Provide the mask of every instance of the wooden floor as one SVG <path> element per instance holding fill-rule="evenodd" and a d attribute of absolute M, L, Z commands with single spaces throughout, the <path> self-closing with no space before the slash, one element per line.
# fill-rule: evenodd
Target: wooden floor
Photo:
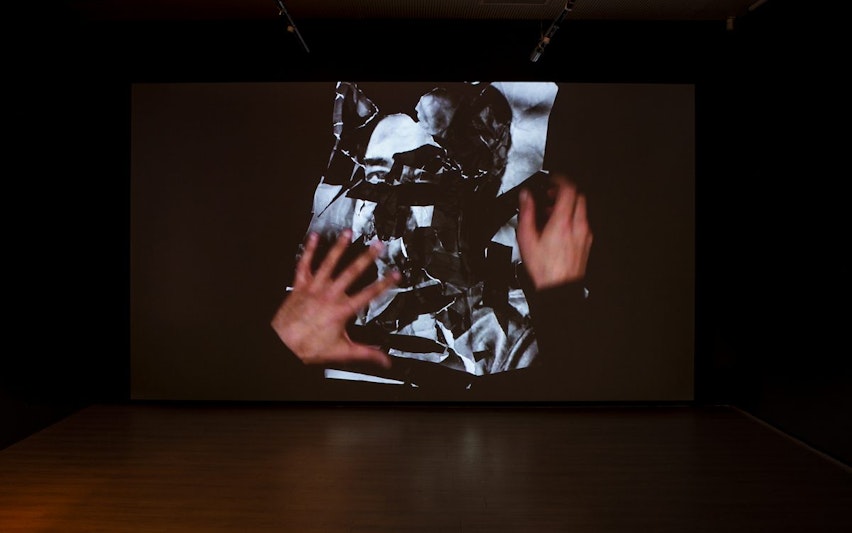
<path fill-rule="evenodd" d="M 315 532 L 715 532 L 852 532 L 852 471 L 737 410 L 722 408 L 664 407 L 507 407 L 493 406 L 169 405 L 93 405 L 0 452 L 0 532 Z"/>

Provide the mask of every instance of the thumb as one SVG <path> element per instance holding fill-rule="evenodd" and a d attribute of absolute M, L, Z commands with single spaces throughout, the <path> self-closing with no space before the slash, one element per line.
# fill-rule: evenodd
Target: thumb
<path fill-rule="evenodd" d="M 388 370 L 391 366 L 391 358 L 388 354 L 381 350 L 367 345 L 354 343 L 353 345 L 350 357 L 352 362 L 359 362 L 372 363 Z"/>

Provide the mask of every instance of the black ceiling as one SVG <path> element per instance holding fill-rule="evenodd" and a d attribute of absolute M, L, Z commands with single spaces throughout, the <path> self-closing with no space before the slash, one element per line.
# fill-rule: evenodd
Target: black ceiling
<path fill-rule="evenodd" d="M 116 0 L 68 0 L 65 7 L 80 18 L 96 20 L 262 20 L 279 16 L 279 2 L 293 19 L 478 19 L 505 19 L 552 20 L 559 16 L 568 3 L 564 0 Z M 770 0 L 576 0 L 565 18 L 580 20 L 638 20 L 661 21 L 716 20 L 725 21 L 746 15 Z"/>

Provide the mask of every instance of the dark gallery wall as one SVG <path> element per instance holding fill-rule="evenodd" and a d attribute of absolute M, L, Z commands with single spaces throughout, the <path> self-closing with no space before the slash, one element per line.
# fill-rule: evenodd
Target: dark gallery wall
<path fill-rule="evenodd" d="M 835 270 L 824 247 L 834 212 L 828 207 L 843 169 L 830 165 L 831 141 L 821 133 L 832 115 L 830 77 L 815 59 L 829 54 L 814 41 L 813 19 L 802 21 L 792 2 L 771 0 L 727 29 L 723 23 L 566 22 L 537 64 L 528 60 L 545 21 L 303 21 L 298 24 L 311 50 L 307 54 L 278 21 L 89 23 L 59 9 L 22 22 L 25 49 L 7 64 L 12 95 L 7 101 L 13 139 L 9 147 L 7 234 L 12 246 L 7 256 L 13 298 L 11 334 L 4 351 L 0 393 L 0 446 L 7 445 L 92 402 L 129 399 L 129 154 L 130 86 L 131 82 L 220 81 L 483 79 L 677 83 L 696 83 L 697 201 L 695 401 L 735 405 L 835 458 L 850 462 L 848 364 L 832 330 L 840 325 L 827 294 L 834 292 Z"/>
<path fill-rule="evenodd" d="M 696 323 L 705 334 L 699 339 L 698 372 L 710 398 L 734 405 L 848 465 L 852 459 L 852 399 L 849 361 L 842 322 L 842 263 L 838 262 L 840 235 L 846 225 L 840 219 L 841 186 L 833 176 L 843 167 L 834 126 L 841 113 L 836 57 L 840 54 L 826 21 L 832 17 L 827 11 L 804 12 L 794 2 L 770 1 L 743 23 L 726 45 L 726 65 L 718 72 L 719 90 L 711 117 L 706 111 L 700 116 L 714 124 L 709 133 L 699 126 L 699 186 L 698 240 L 699 288 Z"/>
<path fill-rule="evenodd" d="M 802 11 L 794 2 L 770 1 L 733 33 L 727 51 L 729 67 L 718 78 L 724 81 L 713 120 L 720 122 L 714 130 L 718 142 L 708 147 L 699 134 L 699 148 L 711 170 L 699 184 L 699 212 L 698 257 L 700 284 L 697 323 L 707 331 L 699 361 L 702 377 L 713 397 L 734 405 L 847 464 L 852 460 L 852 382 L 842 321 L 844 296 L 840 239 L 846 225 L 841 218 L 842 187 L 835 177 L 844 166 L 835 126 L 842 113 L 837 59 L 840 53 L 827 22 L 832 16 L 829 11 Z M 711 187 L 714 194 L 702 195 L 702 187 Z"/>

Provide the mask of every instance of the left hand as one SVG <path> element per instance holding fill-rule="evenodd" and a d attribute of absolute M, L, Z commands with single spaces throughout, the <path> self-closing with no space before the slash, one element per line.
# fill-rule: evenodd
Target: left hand
<path fill-rule="evenodd" d="M 400 275 L 396 272 L 375 281 L 351 296 L 346 291 L 375 260 L 382 250 L 382 243 L 377 241 L 367 250 L 360 255 L 335 278 L 333 273 L 351 238 L 351 230 L 344 230 L 316 271 L 311 272 L 311 264 L 318 245 L 318 236 L 314 234 L 309 235 L 304 251 L 297 265 L 293 288 L 273 317 L 271 325 L 282 341 L 306 364 L 322 364 L 373 363 L 386 368 L 391 366 L 391 357 L 378 348 L 354 342 L 346 332 L 346 324 L 365 306 L 373 299 L 398 282 Z"/>

